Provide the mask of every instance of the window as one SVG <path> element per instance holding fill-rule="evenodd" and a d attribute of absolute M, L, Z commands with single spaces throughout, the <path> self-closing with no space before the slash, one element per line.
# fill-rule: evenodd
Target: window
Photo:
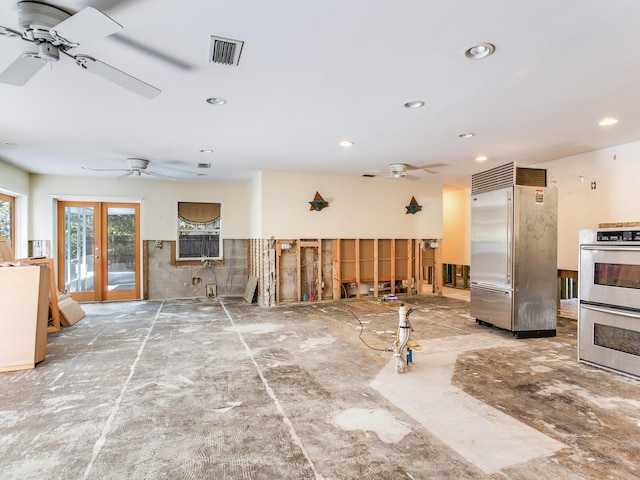
<path fill-rule="evenodd" d="M 0 237 L 6 237 L 10 246 L 12 254 L 15 256 L 15 243 L 14 239 L 15 235 L 15 197 L 10 196 L 0 193 Z"/>
<path fill-rule="evenodd" d="M 177 260 L 219 260 L 223 258 L 222 253 L 221 224 L 221 203 L 208 203 L 178 202 L 178 227 Z"/>

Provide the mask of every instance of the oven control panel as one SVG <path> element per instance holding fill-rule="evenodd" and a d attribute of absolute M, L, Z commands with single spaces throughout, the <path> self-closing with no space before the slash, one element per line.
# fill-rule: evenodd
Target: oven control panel
<path fill-rule="evenodd" d="M 598 230 L 596 240 L 598 242 L 640 242 L 640 229 L 628 230 L 615 230 L 608 229 L 604 230 Z"/>

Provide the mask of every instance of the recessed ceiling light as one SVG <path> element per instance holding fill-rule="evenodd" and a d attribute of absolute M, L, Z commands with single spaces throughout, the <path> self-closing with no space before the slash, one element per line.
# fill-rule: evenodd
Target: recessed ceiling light
<path fill-rule="evenodd" d="M 350 140 L 344 140 L 339 143 L 339 145 L 342 147 L 350 147 L 354 145 L 354 142 Z"/>
<path fill-rule="evenodd" d="M 477 157 L 476 156 L 475 160 L 480 162 L 488 160 L 487 159 L 487 157 L 483 155 L 481 155 Z"/>
<path fill-rule="evenodd" d="M 408 109 L 415 109 L 422 108 L 425 104 L 425 102 L 421 100 L 414 100 L 416 101 L 411 101 L 404 104 L 404 107 Z"/>
<path fill-rule="evenodd" d="M 214 105 L 223 105 L 227 103 L 227 100 L 223 98 L 219 97 L 211 97 L 206 99 L 207 103 Z"/>
<path fill-rule="evenodd" d="M 202 149 L 201 148 L 200 153 L 205 153 L 207 154 L 214 153 L 214 150 L 210 149 Z"/>
<path fill-rule="evenodd" d="M 615 118 L 609 117 L 607 118 L 605 118 L 599 122 L 599 125 L 602 126 L 608 126 L 616 124 L 619 121 Z"/>
<path fill-rule="evenodd" d="M 489 56 L 493 54 L 495 50 L 495 46 L 490 43 L 481 43 L 468 48 L 464 53 L 467 58 L 472 59 L 481 59 Z"/>
<path fill-rule="evenodd" d="M 466 132 L 458 135 L 459 139 L 460 138 L 466 139 L 471 138 L 475 136 L 475 133 L 470 132 Z"/>

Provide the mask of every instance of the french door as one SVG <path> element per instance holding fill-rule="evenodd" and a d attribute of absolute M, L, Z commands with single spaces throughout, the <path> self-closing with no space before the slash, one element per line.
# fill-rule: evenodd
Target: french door
<path fill-rule="evenodd" d="M 67 291 L 76 301 L 98 301 L 140 299 L 140 264 L 139 203 L 114 203 L 58 201 L 58 287 Z"/>
<path fill-rule="evenodd" d="M 15 257 L 15 201 L 15 197 L 14 197 L 0 193 L 0 237 L 5 237 L 8 241 L 12 256 Z"/>

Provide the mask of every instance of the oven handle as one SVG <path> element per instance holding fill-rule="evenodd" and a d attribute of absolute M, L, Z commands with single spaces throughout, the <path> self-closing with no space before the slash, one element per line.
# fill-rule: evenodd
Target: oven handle
<path fill-rule="evenodd" d="M 623 316 L 640 319 L 640 312 L 635 313 L 630 311 L 613 308 L 609 308 L 605 307 L 595 306 L 584 303 L 579 306 L 586 309 L 603 313 L 613 314 Z"/>
<path fill-rule="evenodd" d="M 590 245 L 581 245 L 581 250 L 590 250 L 613 251 L 640 251 L 640 246 L 612 246 Z"/>

